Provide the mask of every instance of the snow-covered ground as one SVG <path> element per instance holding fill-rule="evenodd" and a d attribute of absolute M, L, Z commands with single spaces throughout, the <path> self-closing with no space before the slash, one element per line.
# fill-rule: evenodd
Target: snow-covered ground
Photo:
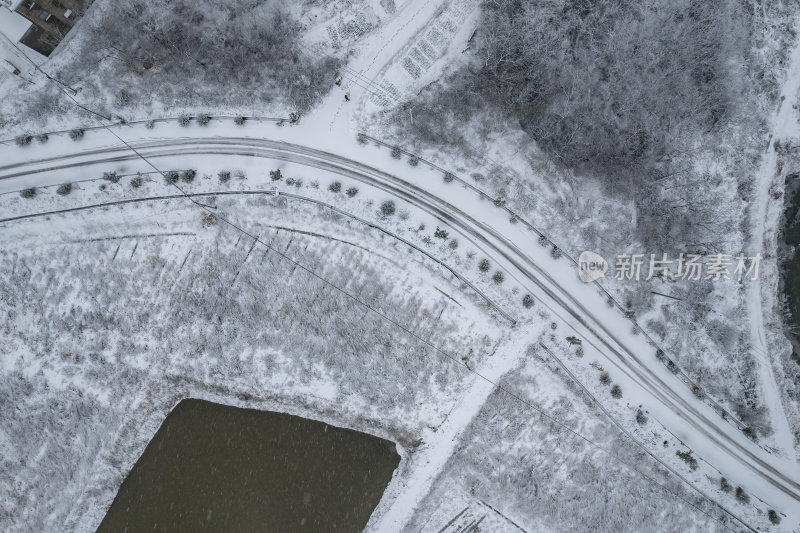
<path fill-rule="evenodd" d="M 541 245 L 538 231 L 456 162 L 453 181 L 439 168 L 356 136 L 367 119 L 427 85 L 467 43 L 478 3 L 409 1 L 373 3 L 364 17 L 316 26 L 307 38 L 309 46 L 349 47 L 341 82 L 299 124 L 251 119 L 238 126 L 230 117 L 182 127 L 174 120 L 93 128 L 74 141 L 66 131 L 22 147 L 8 141 L 0 145 L 0 232 L 4 289 L 1 378 L 9 387 L 1 399 L 10 422 L 0 437 L 12 453 L 3 464 L 9 471 L 0 518 L 9 530 L 92 530 L 121 481 L 168 410 L 186 395 L 240 405 L 282 410 L 381 435 L 397 441 L 404 459 L 371 521 L 373 531 L 446 530 L 460 516 L 510 530 L 581 528 L 688 530 L 768 526 L 767 509 L 780 511 L 785 531 L 800 524 L 798 470 L 789 425 L 769 363 L 759 373 L 775 427 L 775 451 L 753 442 L 710 401 L 659 362 L 653 341 L 616 308 L 607 306 L 608 294 L 580 281 L 573 263 Z M 759 202 L 753 212 L 757 240 L 774 229 L 766 202 L 776 160 L 769 149 L 762 163 Z M 757 283 L 750 286 L 754 347 L 767 361 Z M 597 504 L 598 496 L 619 490 L 612 508 L 585 508 L 585 516 L 567 518 L 572 502 Z M 786 103 L 774 118 L 776 139 L 792 134 L 797 119 Z M 791 102 L 799 84 L 800 54 L 795 52 L 784 91 Z M 21 446 L 33 430 L 27 410 L 45 427 L 37 451 Z M 746 505 L 720 489 L 721 476 L 753 497 Z M 77 430 L 53 422 L 54 413 L 69 411 L 78 404 Z M 161 172 L 196 170 L 198 175 L 166 185 Z M 555 473 L 540 498 L 535 477 L 548 469 Z M 622 391 L 619 399 L 597 376 L 605 374 Z M 540 515 L 524 510 L 532 487 Z M 691 469 L 676 452 L 693 453 L 699 463 Z M 663 498 L 669 499 L 661 514 L 649 512 Z M 37 187 L 33 198 L 22 198 L 20 190 Z M 522 306 L 523 295 L 533 295 L 533 308 Z M 552 220 L 560 214 L 541 197 Z M 321 6 L 308 17 L 331 15 Z M 454 502 L 443 502 L 455 486 Z M 57 466 L 51 484 L 43 480 Z"/>

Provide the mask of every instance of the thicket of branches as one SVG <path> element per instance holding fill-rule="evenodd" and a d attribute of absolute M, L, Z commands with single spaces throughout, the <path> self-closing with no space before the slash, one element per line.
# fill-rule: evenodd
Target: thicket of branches
<path fill-rule="evenodd" d="M 728 118 L 742 81 L 733 64 L 742 45 L 738 41 L 748 34 L 743 24 L 744 15 L 734 0 L 705 4 L 685 0 L 632 2 L 616 0 L 545 1 L 491 0 L 484 3 L 484 18 L 475 42 L 480 62 L 473 78 L 475 91 L 487 101 L 496 104 L 519 119 L 524 130 L 549 152 L 569 166 L 616 174 L 655 160 L 677 148 L 685 136 L 715 128 Z"/>
<path fill-rule="evenodd" d="M 712 250 L 721 233 L 729 233 L 730 224 L 703 195 L 684 196 L 685 188 L 664 177 L 685 179 L 695 191 L 698 185 L 713 192 L 721 177 L 695 174 L 688 159 L 700 148 L 716 147 L 715 136 L 733 124 L 753 92 L 744 65 L 751 44 L 751 15 L 745 2 L 726 0 L 712 4 L 681 1 L 647 0 L 639 3 L 625 0 L 484 0 L 479 25 L 471 41 L 471 60 L 442 84 L 432 85 L 414 103 L 412 129 L 424 141 L 460 143 L 466 134 L 455 125 L 466 123 L 478 113 L 490 108 L 511 123 L 517 123 L 551 159 L 580 174 L 594 176 L 610 193 L 633 197 L 639 212 L 643 239 L 664 247 L 699 243 L 701 249 Z"/>
<path fill-rule="evenodd" d="M 186 0 L 163 2 L 109 0 L 88 14 L 72 46 L 77 56 L 61 62 L 58 77 L 69 84 L 81 87 L 83 100 L 90 96 L 112 113 L 153 100 L 167 106 L 197 106 L 254 105 L 270 102 L 284 103 L 297 111 L 307 111 L 332 85 L 340 61 L 332 57 L 312 56 L 301 44 L 302 26 L 288 11 L 286 4 L 278 1 L 228 0 L 221 2 L 200 4 Z"/>

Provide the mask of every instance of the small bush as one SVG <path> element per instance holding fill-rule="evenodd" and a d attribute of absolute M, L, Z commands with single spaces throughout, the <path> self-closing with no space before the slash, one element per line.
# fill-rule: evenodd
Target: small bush
<path fill-rule="evenodd" d="M 553 246 L 551 250 L 551 255 L 554 259 L 558 259 L 563 256 L 562 255 L 562 251 L 557 246 Z"/>
<path fill-rule="evenodd" d="M 328 188 L 331 192 L 335 193 L 339 193 L 341 191 L 342 187 L 342 186 L 341 182 L 335 181 L 330 184 Z"/>
<path fill-rule="evenodd" d="M 691 451 L 686 452 L 680 451 L 676 451 L 676 455 L 682 460 L 687 463 L 692 471 L 696 470 L 698 467 L 698 463 L 696 459 L 692 455 Z"/>
<path fill-rule="evenodd" d="M 366 135 L 362 133 L 359 133 L 357 136 L 357 142 L 362 145 L 368 144 L 367 143 L 368 140 Z"/>
<path fill-rule="evenodd" d="M 618 399 L 622 397 L 622 392 L 621 388 L 617 385 L 614 385 L 611 389 L 611 396 L 616 399 Z"/>
<path fill-rule="evenodd" d="M 750 427 L 746 427 L 742 429 L 742 431 L 745 435 L 746 436 L 752 440 L 756 440 L 757 436 L 754 430 Z"/>
<path fill-rule="evenodd" d="M 183 171 L 180 175 L 180 179 L 185 182 L 188 183 L 192 182 L 195 179 L 196 175 L 196 171 L 192 169 L 188 169 Z"/>
<path fill-rule="evenodd" d="M 548 238 L 544 235 L 543 234 L 538 237 L 538 241 L 539 245 L 543 246 L 547 246 L 548 244 Z"/>
<path fill-rule="evenodd" d="M 104 172 L 102 178 L 104 181 L 108 181 L 112 183 L 117 183 L 120 181 L 121 177 L 115 172 Z"/>
<path fill-rule="evenodd" d="M 565 338 L 569 345 L 573 346 L 576 345 L 580 346 L 583 342 L 578 338 L 574 336 L 569 336 Z"/>
<path fill-rule="evenodd" d="M 418 166 L 419 162 L 419 158 L 416 156 L 412 156 L 414 155 L 410 156 L 408 161 L 409 165 L 413 166 L 414 167 Z"/>
<path fill-rule="evenodd" d="M 610 375 L 607 372 L 603 372 L 602 371 L 599 378 L 602 385 L 608 385 L 611 381 Z"/>
<path fill-rule="evenodd" d="M 402 150 L 398 147 L 396 146 L 391 149 L 391 156 L 396 159 L 400 159 L 402 155 Z"/>
<path fill-rule="evenodd" d="M 229 171 L 220 171 L 218 174 L 218 178 L 221 183 L 226 183 L 230 181 L 231 177 L 231 172 Z"/>
<path fill-rule="evenodd" d="M 501 198 L 498 198 L 494 200 L 493 203 L 496 207 L 501 207 L 505 205 L 505 200 Z"/>
<path fill-rule="evenodd" d="M 575 355 L 580 358 L 581 356 L 582 358 L 584 354 L 584 350 L 582 347 L 578 347 L 576 350 Z"/>
<path fill-rule="evenodd" d="M 695 396 L 699 399 L 703 399 L 705 396 L 704 392 L 700 387 L 695 384 L 693 384 L 691 388 L 692 391 Z"/>
<path fill-rule="evenodd" d="M 145 123 L 145 127 L 148 129 L 153 129 L 155 125 L 155 121 L 153 120 L 149 120 Z"/>
<path fill-rule="evenodd" d="M 36 139 L 39 143 L 43 144 L 47 142 L 49 139 L 49 135 L 46 133 L 41 133 L 43 134 L 36 135 Z"/>
<path fill-rule="evenodd" d="M 390 200 L 387 200 L 382 203 L 380 207 L 380 214 L 386 217 L 391 216 L 395 213 L 396 208 L 394 202 Z"/>
<path fill-rule="evenodd" d="M 59 185 L 59 186 L 56 191 L 59 195 L 65 196 L 71 193 L 72 189 L 72 184 L 70 183 L 66 183 Z"/>
<path fill-rule="evenodd" d="M 663 350 L 659 348 L 659 349 L 656 350 L 656 356 L 659 361 L 664 362 L 666 359 L 665 354 Z"/>
<path fill-rule="evenodd" d="M 738 501 L 745 504 L 749 503 L 750 499 L 749 495 L 741 488 L 743 487 L 738 486 L 735 491 L 735 495 Z"/>
<path fill-rule="evenodd" d="M 213 118 L 208 114 L 204 113 L 200 114 L 196 117 L 196 119 L 197 123 L 202 126 L 207 126 Z"/>
<path fill-rule="evenodd" d="M 136 176 L 130 181 L 130 185 L 135 189 L 140 187 L 143 183 L 143 178 L 140 176 Z"/>
<path fill-rule="evenodd" d="M 628 310 L 623 313 L 626 319 L 633 320 L 635 319 L 635 312 L 632 310 Z"/>
<path fill-rule="evenodd" d="M 234 123 L 237 125 L 244 125 L 247 119 L 246 117 L 242 116 L 238 116 L 234 118 Z"/>
<path fill-rule="evenodd" d="M 85 130 L 80 128 L 72 129 L 69 133 L 69 137 L 74 141 L 76 141 L 80 139 L 84 136 Z"/>
<path fill-rule="evenodd" d="M 779 525 L 781 521 L 781 518 L 776 511 L 775 511 L 771 509 L 768 512 L 768 518 L 770 522 L 774 525 Z"/>
<path fill-rule="evenodd" d="M 720 488 L 723 492 L 728 493 L 730 493 L 732 489 L 732 486 L 730 485 L 725 477 L 721 477 L 720 480 Z"/>
<path fill-rule="evenodd" d="M 33 139 L 33 136 L 32 136 L 28 134 L 22 134 L 15 137 L 15 141 L 16 145 L 21 147 L 29 145 Z"/>
<path fill-rule="evenodd" d="M 527 294 L 523 297 L 522 301 L 522 305 L 526 308 L 530 308 L 534 305 L 534 301 L 533 297 L 529 294 Z"/>
<path fill-rule="evenodd" d="M 444 182 L 449 183 L 453 182 L 455 178 L 454 174 L 450 172 L 445 172 L 444 175 Z"/>
<path fill-rule="evenodd" d="M 270 179 L 273 181 L 278 181 L 282 179 L 283 178 L 282 173 L 280 169 L 270 170 L 269 173 Z"/>
<path fill-rule="evenodd" d="M 504 279 L 504 275 L 501 271 L 497 271 L 493 274 L 492 279 L 494 283 L 499 284 L 503 283 Z"/>
<path fill-rule="evenodd" d="M 556 322 L 552 322 L 550 325 L 551 330 L 555 330 L 554 331 L 558 328 L 558 324 Z"/>
<path fill-rule="evenodd" d="M 179 176 L 178 172 L 172 171 L 168 171 L 163 174 L 164 178 L 166 184 L 169 185 L 177 184 L 179 180 Z"/>
<path fill-rule="evenodd" d="M 346 190 L 346 195 L 351 198 L 355 197 L 358 193 L 358 188 L 355 187 L 351 187 Z"/>
<path fill-rule="evenodd" d="M 29 188 L 25 189 L 20 192 L 21 197 L 26 199 L 30 199 L 36 196 L 37 192 L 37 190 L 34 186 Z"/>
<path fill-rule="evenodd" d="M 451 239 L 448 245 L 448 247 L 452 250 L 456 250 L 458 247 L 458 241 L 455 239 Z"/>
<path fill-rule="evenodd" d="M 182 114 L 177 118 L 178 124 L 182 127 L 186 127 L 191 123 L 192 117 L 188 115 L 184 114 Z"/>
<path fill-rule="evenodd" d="M 481 272 L 488 272 L 489 268 L 490 268 L 490 264 L 488 260 L 484 258 L 479 262 L 478 267 Z"/>
<path fill-rule="evenodd" d="M 644 426 L 648 421 L 647 417 L 641 409 L 638 409 L 636 415 L 636 420 L 637 424 Z"/>
<path fill-rule="evenodd" d="M 442 239 L 446 239 L 448 237 L 449 233 L 445 230 L 442 229 L 437 226 L 437 228 L 434 233 L 434 237 Z"/>

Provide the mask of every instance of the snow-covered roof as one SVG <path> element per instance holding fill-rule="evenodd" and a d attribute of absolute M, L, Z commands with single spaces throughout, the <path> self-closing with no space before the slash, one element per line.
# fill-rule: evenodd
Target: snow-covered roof
<path fill-rule="evenodd" d="M 0 6 L 6 7 L 10 10 L 14 10 L 21 4 L 22 0 L 0 0 Z"/>

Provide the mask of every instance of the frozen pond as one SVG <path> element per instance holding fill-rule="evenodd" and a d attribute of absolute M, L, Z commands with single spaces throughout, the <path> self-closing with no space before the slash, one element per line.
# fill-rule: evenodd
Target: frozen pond
<path fill-rule="evenodd" d="M 114 501 L 97 531 L 113 533 L 162 532 L 251 532 L 362 531 L 400 460 L 392 442 L 370 435 L 286 414 L 231 407 L 200 400 L 183 400 L 167 417 L 120 488 Z"/>

